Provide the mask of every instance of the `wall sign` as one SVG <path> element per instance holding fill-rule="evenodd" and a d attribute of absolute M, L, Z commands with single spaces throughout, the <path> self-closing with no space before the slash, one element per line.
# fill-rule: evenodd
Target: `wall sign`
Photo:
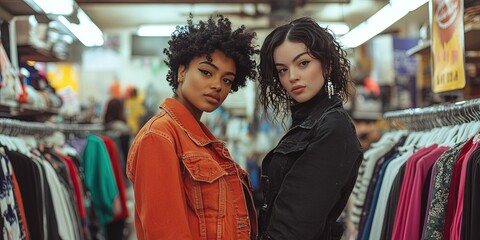
<path fill-rule="evenodd" d="M 432 85 L 432 90 L 436 93 L 460 89 L 465 87 L 465 75 L 464 26 L 463 15 L 464 11 L 463 6 L 463 0 L 430 0 L 430 19 L 432 46 L 432 70 L 433 74 Z"/>

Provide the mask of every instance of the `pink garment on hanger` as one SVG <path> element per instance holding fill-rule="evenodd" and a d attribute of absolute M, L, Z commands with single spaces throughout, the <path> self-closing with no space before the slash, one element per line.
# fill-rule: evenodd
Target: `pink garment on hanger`
<path fill-rule="evenodd" d="M 437 143 L 428 147 L 423 148 L 419 150 L 409 157 L 406 163 L 405 174 L 401 186 L 400 194 L 396 212 L 395 216 L 394 225 L 391 238 L 393 240 L 402 239 L 403 231 L 405 228 L 405 220 L 407 209 L 411 195 L 411 188 L 413 183 L 414 177 L 414 170 L 416 162 L 424 156 L 432 151 L 438 147 Z"/>
<path fill-rule="evenodd" d="M 411 198 L 407 201 L 410 203 L 406 205 L 405 219 L 405 226 L 403 229 L 402 239 L 418 239 L 420 235 L 420 222 L 422 203 L 423 186 L 425 181 L 428 174 L 429 169 L 449 147 L 440 146 L 424 156 L 419 159 L 416 163 L 414 170 L 414 175 L 413 184 L 411 190 Z"/>

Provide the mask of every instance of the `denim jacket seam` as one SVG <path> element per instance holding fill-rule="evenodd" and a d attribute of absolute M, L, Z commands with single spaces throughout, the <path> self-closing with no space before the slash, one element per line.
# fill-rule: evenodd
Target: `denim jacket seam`
<path fill-rule="evenodd" d="M 335 106 L 332 106 L 329 108 L 318 117 L 316 117 L 320 114 L 311 114 L 298 126 L 305 129 L 311 129 L 313 128 L 329 114 L 335 112 L 340 112 L 340 108 L 339 108 Z"/>
<path fill-rule="evenodd" d="M 166 109 L 162 108 L 165 112 L 165 113 L 169 115 L 172 119 L 187 135 L 190 139 L 198 145 L 200 146 L 204 146 L 208 144 L 213 142 L 217 142 L 218 141 L 213 141 L 209 139 L 208 140 L 204 139 L 197 139 L 194 134 L 193 134 L 186 128 L 183 125 L 178 119 L 176 115 L 172 112 L 171 112 Z"/>

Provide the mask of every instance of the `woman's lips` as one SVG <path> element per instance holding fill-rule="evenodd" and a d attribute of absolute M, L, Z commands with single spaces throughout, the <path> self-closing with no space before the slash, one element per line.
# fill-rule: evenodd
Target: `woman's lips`
<path fill-rule="evenodd" d="M 207 101 L 213 104 L 217 104 L 221 101 L 220 100 L 219 96 L 211 94 L 207 94 L 205 95 L 207 100 Z"/>
<path fill-rule="evenodd" d="M 294 86 L 291 91 L 292 91 L 292 93 L 298 94 L 303 92 L 305 88 L 305 86 Z"/>

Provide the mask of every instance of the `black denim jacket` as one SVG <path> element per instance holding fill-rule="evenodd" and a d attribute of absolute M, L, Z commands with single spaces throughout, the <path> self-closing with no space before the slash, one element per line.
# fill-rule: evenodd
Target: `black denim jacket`
<path fill-rule="evenodd" d="M 363 157 L 363 153 L 351 120 L 342 106 L 342 101 L 339 97 L 335 96 L 330 99 L 323 93 L 306 102 L 292 107 L 292 126 L 274 149 L 266 155 L 262 164 L 262 186 L 264 190 L 264 203 L 260 210 L 259 217 L 260 239 L 282 239 L 295 240 L 340 239 L 343 233 L 343 225 L 336 222 L 344 208 L 355 183 L 358 173 L 358 169 Z"/>

